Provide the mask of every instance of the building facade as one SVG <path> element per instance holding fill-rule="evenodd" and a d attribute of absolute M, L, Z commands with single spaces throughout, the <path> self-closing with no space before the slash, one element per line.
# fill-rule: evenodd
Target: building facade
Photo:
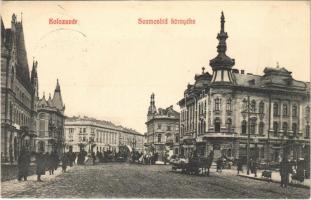
<path fill-rule="evenodd" d="M 158 153 L 159 157 L 158 160 L 163 161 L 165 156 L 174 154 L 179 154 L 179 113 L 173 109 L 173 105 L 165 109 L 159 108 L 157 111 L 155 104 L 154 93 L 151 96 L 150 104 L 147 115 L 147 122 L 146 120 L 147 132 L 145 133 L 146 141 L 145 145 L 147 148 L 147 150 L 153 153 Z"/>
<path fill-rule="evenodd" d="M 45 148 L 41 141 L 53 143 L 52 140 L 57 140 L 57 144 L 63 143 L 63 139 L 62 135 L 63 129 L 64 108 L 62 102 L 58 80 L 53 99 L 45 100 L 45 98 L 39 100 L 38 92 L 39 82 L 37 70 L 38 65 L 38 61 L 33 61 L 32 69 L 30 74 L 24 37 L 23 26 L 22 21 L 18 22 L 15 14 L 12 14 L 11 28 L 6 29 L 1 18 L 1 159 L 4 163 L 8 161 L 12 162 L 16 161 L 22 148 L 26 148 L 33 152 L 40 150 L 51 151 L 51 148 Z M 46 120 L 46 130 L 42 130 L 42 115 Z M 50 125 L 55 126 L 52 131 Z M 53 137 L 49 137 L 52 133 Z M 60 152 L 61 147 L 58 146 Z"/>
<path fill-rule="evenodd" d="M 56 86 L 53 97 L 52 99 L 50 94 L 47 100 L 44 93 L 42 98 L 38 100 L 37 107 L 36 106 L 37 112 L 37 119 L 36 117 L 37 125 L 37 138 L 35 139 L 37 148 L 37 152 L 39 150 L 47 152 L 57 151 L 60 156 L 64 151 L 64 123 L 65 119 L 64 115 L 65 107 L 63 103 L 62 98 L 61 91 L 58 79 L 57 80 Z"/>
<path fill-rule="evenodd" d="M 195 151 L 199 154 L 206 156 L 213 149 L 217 158 L 223 155 L 230 157 L 246 159 L 247 153 L 247 148 L 249 147 L 249 156 L 260 160 L 279 161 L 281 157 L 287 156 L 293 159 L 303 158 L 308 159 L 310 155 L 310 83 L 295 80 L 290 72 L 283 67 L 265 67 L 263 75 L 246 74 L 243 70 L 234 69 L 235 60 L 226 55 L 227 46 L 225 40 L 229 37 L 225 31 L 225 19 L 222 12 L 221 19 L 221 27 L 220 32 L 217 36 L 219 43 L 217 47 L 218 55 L 209 62 L 213 73 L 211 74 L 207 72 L 202 67 L 202 73 L 195 76 L 195 83 L 188 85 L 183 97 L 178 103 L 181 109 L 180 120 L 181 153 L 187 157 Z"/>
<path fill-rule="evenodd" d="M 1 17 L 1 158 L 2 162 L 12 162 L 17 160 L 21 148 L 25 147 L 32 151 L 35 151 L 35 144 L 34 139 L 36 135 L 35 123 L 36 113 L 35 109 L 38 79 L 35 66 L 32 70 L 30 78 L 30 74 L 25 45 L 22 21 L 18 22 L 15 14 L 12 14 L 11 28 L 5 28 Z"/>
<path fill-rule="evenodd" d="M 67 117 L 65 121 L 65 144 L 67 152 L 71 146 L 74 152 L 79 152 L 82 147 L 86 152 L 98 151 L 102 152 L 108 150 L 118 152 L 120 147 L 121 146 L 126 146 L 131 150 L 129 151 L 136 150 L 142 152 L 143 148 L 143 135 L 131 129 L 125 128 L 121 126 L 117 126 L 110 122 L 87 117 Z"/>

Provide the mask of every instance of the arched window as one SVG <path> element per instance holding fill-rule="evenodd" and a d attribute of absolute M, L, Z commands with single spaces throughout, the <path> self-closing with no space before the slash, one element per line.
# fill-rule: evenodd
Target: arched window
<path fill-rule="evenodd" d="M 256 101 L 254 100 L 252 100 L 251 103 L 250 111 L 252 112 L 256 112 Z"/>
<path fill-rule="evenodd" d="M 253 117 L 250 121 L 250 132 L 251 134 L 255 134 L 256 132 L 256 119 L 254 118 Z"/>
<path fill-rule="evenodd" d="M 226 122 L 228 132 L 230 133 L 232 130 L 232 121 L 229 117 Z"/>
<path fill-rule="evenodd" d="M 214 122 L 215 132 L 220 132 L 220 127 L 221 123 L 219 118 L 216 118 Z"/>
<path fill-rule="evenodd" d="M 288 125 L 287 122 L 283 122 L 283 128 L 284 134 L 287 134 L 288 129 Z"/>
<path fill-rule="evenodd" d="M 292 124 L 292 130 L 295 137 L 297 134 L 297 124 L 295 123 Z"/>
<path fill-rule="evenodd" d="M 310 125 L 307 125 L 306 128 L 306 133 L 305 137 L 308 138 L 310 138 Z"/>
<path fill-rule="evenodd" d="M 214 110 L 216 111 L 220 111 L 221 100 L 218 96 L 215 100 L 215 105 Z"/>
<path fill-rule="evenodd" d="M 259 104 L 259 113 L 262 114 L 264 113 L 264 103 L 262 100 Z"/>
<path fill-rule="evenodd" d="M 279 114 L 279 108 L 277 103 L 275 102 L 273 105 L 273 116 L 278 116 Z"/>
<path fill-rule="evenodd" d="M 288 108 L 287 104 L 283 104 L 283 116 L 288 116 Z"/>
<path fill-rule="evenodd" d="M 276 122 L 273 123 L 274 136 L 277 136 L 278 134 L 278 123 Z"/>
<path fill-rule="evenodd" d="M 292 110 L 292 117 L 297 117 L 297 105 L 293 105 Z"/>
<path fill-rule="evenodd" d="M 260 122 L 259 125 L 259 134 L 262 135 L 264 134 L 264 122 Z"/>
<path fill-rule="evenodd" d="M 311 118 L 310 117 L 310 107 L 308 105 L 305 110 L 305 114 L 307 119 Z"/>
<path fill-rule="evenodd" d="M 39 115 L 39 135 L 40 137 L 44 137 L 45 135 L 46 127 L 45 118 L 45 114 L 43 113 Z"/>
<path fill-rule="evenodd" d="M 242 134 L 246 134 L 247 130 L 247 124 L 246 120 L 243 120 L 242 123 Z"/>
<path fill-rule="evenodd" d="M 226 111 L 230 112 L 231 110 L 232 112 L 232 100 L 230 97 L 228 100 L 227 98 Z"/>

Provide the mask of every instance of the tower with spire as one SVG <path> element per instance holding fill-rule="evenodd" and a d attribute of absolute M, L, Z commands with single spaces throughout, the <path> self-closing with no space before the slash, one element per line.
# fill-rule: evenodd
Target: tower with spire
<path fill-rule="evenodd" d="M 218 43 L 217 50 L 218 54 L 214 59 L 210 60 L 210 65 L 213 71 L 212 83 L 215 84 L 234 84 L 234 79 L 231 70 L 235 63 L 235 60 L 226 55 L 227 46 L 226 44 L 226 40 L 228 37 L 227 32 L 225 32 L 225 18 L 223 12 L 221 12 L 221 26 L 220 33 L 218 33 L 217 38 L 219 41 L 219 45 Z"/>
<path fill-rule="evenodd" d="M 150 99 L 150 104 L 148 109 L 147 120 L 148 122 L 157 112 L 157 110 L 155 104 L 155 100 L 154 96 L 155 97 L 154 93 L 152 93 Z"/>

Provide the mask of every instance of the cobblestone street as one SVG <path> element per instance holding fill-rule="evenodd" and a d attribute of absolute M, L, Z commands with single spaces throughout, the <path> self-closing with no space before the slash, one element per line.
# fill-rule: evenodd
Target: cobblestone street
<path fill-rule="evenodd" d="M 170 166 L 157 165 L 149 166 L 143 165 L 110 163 L 93 166 L 76 166 L 72 168 L 67 172 L 63 174 L 58 170 L 55 176 L 51 176 L 47 175 L 43 177 L 44 182 L 39 183 L 31 179 L 27 182 L 10 181 L 2 183 L 2 197 L 27 198 L 60 198 L 135 198 L 231 198 L 309 198 L 309 189 L 290 187 L 287 189 L 280 188 L 279 184 L 254 180 L 236 176 L 232 170 L 225 170 L 220 174 L 215 172 L 215 169 L 211 169 L 210 177 L 196 176 L 188 175 L 172 172 Z"/>

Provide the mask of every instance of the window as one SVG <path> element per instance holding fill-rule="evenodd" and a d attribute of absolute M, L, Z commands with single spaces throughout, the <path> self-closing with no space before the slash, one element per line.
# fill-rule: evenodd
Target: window
<path fill-rule="evenodd" d="M 221 100 L 218 96 L 215 100 L 215 105 L 214 110 L 216 111 L 220 111 Z"/>
<path fill-rule="evenodd" d="M 292 130 L 295 137 L 297 134 L 297 124 L 295 123 L 292 124 Z"/>
<path fill-rule="evenodd" d="M 250 132 L 251 134 L 255 134 L 256 132 L 256 119 L 254 118 L 250 120 Z"/>
<path fill-rule="evenodd" d="M 250 111 L 252 112 L 256 112 L 256 101 L 254 100 L 252 100 L 251 105 Z"/>
<path fill-rule="evenodd" d="M 227 113 L 228 112 L 232 111 L 232 100 L 230 97 L 227 101 L 226 108 Z"/>
<path fill-rule="evenodd" d="M 279 110 L 278 105 L 279 104 L 275 103 L 273 105 L 273 116 L 278 116 L 279 114 Z"/>
<path fill-rule="evenodd" d="M 305 137 L 308 138 L 310 138 L 310 125 L 307 125 L 306 128 L 306 133 Z"/>
<path fill-rule="evenodd" d="M 81 127 L 79 132 L 82 133 L 82 129 Z"/>
<path fill-rule="evenodd" d="M 259 104 L 259 113 L 262 114 L 264 113 L 264 103 L 262 100 Z"/>
<path fill-rule="evenodd" d="M 307 119 L 311 118 L 310 117 L 310 107 L 308 105 L 305 110 L 305 114 Z"/>
<path fill-rule="evenodd" d="M 220 123 L 221 125 L 220 120 L 219 118 L 216 118 L 214 122 L 215 130 L 215 132 L 220 132 Z"/>
<path fill-rule="evenodd" d="M 86 133 L 86 128 L 83 128 L 83 133 Z"/>
<path fill-rule="evenodd" d="M 247 124 L 246 120 L 243 120 L 242 123 L 242 134 L 246 134 L 247 130 Z"/>
<path fill-rule="evenodd" d="M 179 136 L 175 136 L 175 142 L 178 143 L 179 141 Z"/>
<path fill-rule="evenodd" d="M 283 122 L 283 128 L 284 134 L 287 134 L 288 129 L 288 125 L 287 122 Z"/>
<path fill-rule="evenodd" d="M 264 134 L 264 124 L 265 123 L 261 122 L 259 124 L 259 134 L 262 135 Z"/>
<path fill-rule="evenodd" d="M 168 125 L 167 127 L 167 131 L 171 131 L 171 126 Z"/>
<path fill-rule="evenodd" d="M 161 140 L 162 135 L 160 134 L 158 134 L 158 141 L 160 144 Z"/>
<path fill-rule="evenodd" d="M 278 132 L 278 123 L 276 122 L 273 123 L 274 136 L 277 136 Z"/>
<path fill-rule="evenodd" d="M 293 105 L 292 110 L 292 117 L 297 117 L 297 105 Z"/>
<path fill-rule="evenodd" d="M 288 116 L 288 108 L 287 104 L 283 104 L 283 116 Z"/>
<path fill-rule="evenodd" d="M 232 130 L 232 121 L 229 117 L 226 122 L 228 132 L 230 133 Z"/>
<path fill-rule="evenodd" d="M 158 129 L 161 129 L 161 124 L 159 124 L 157 125 Z"/>

